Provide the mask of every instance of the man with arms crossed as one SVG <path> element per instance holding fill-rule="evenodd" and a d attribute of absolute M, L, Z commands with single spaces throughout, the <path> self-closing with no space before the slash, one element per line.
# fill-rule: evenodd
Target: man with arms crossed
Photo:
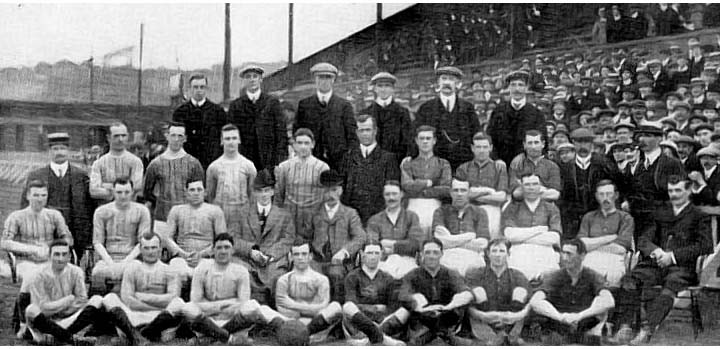
<path fill-rule="evenodd" d="M 98 200 L 102 203 L 109 203 L 113 198 L 113 184 L 115 179 L 123 177 L 128 178 L 134 183 L 135 193 L 141 193 L 143 185 L 144 166 L 141 159 L 132 153 L 126 150 L 128 139 L 128 133 L 127 126 L 123 123 L 117 122 L 110 124 L 109 129 L 108 142 L 110 147 L 110 151 L 102 156 L 92 164 L 92 168 L 90 174 L 90 183 L 89 189 L 91 197 Z"/>

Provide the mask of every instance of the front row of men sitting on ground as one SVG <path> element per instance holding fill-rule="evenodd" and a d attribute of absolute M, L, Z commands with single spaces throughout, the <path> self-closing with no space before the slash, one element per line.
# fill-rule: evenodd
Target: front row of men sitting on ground
<path fill-rule="evenodd" d="M 73 240 L 59 212 L 45 207 L 48 187 L 41 181 L 31 181 L 27 193 L 28 207 L 12 213 L 7 220 L 0 247 L 17 254 L 16 269 L 22 281 L 18 302 L 23 331 L 42 344 L 86 344 L 95 342 L 87 330 L 107 322 L 127 345 L 166 341 L 171 336 L 233 344 L 251 344 L 247 329 L 255 326 L 277 334 L 281 344 L 306 344 L 321 341 L 331 333 L 346 336 L 351 344 L 422 345 L 439 338 L 449 344 L 521 344 L 532 328 L 540 328 L 539 338 L 552 344 L 573 343 L 598 344 L 609 321 L 617 331 L 606 331 L 608 342 L 642 344 L 653 334 L 672 307 L 675 294 L 696 282 L 695 262 L 699 255 L 712 253 L 709 217 L 690 203 L 691 183 L 686 178 L 671 178 L 667 186 L 670 202 L 655 212 L 655 224 L 639 228 L 637 247 L 641 256 L 636 266 L 626 275 L 625 255 L 632 250 L 633 217 L 614 206 L 619 192 L 611 180 L 599 181 L 595 194 L 600 208 L 583 216 L 577 238 L 560 242 L 561 227 L 558 207 L 542 198 L 542 182 L 534 172 L 519 176 L 523 200 L 510 203 L 502 212 L 501 236 L 490 237 L 486 212 L 468 202 L 469 182 L 453 179 L 451 185 L 452 202 L 435 210 L 431 236 L 425 237 L 416 214 L 402 207 L 403 192 L 398 182 L 389 180 L 384 187 L 386 209 L 369 220 L 366 234 L 355 211 L 339 202 L 342 180 L 332 169 L 322 173 L 319 180 L 325 188 L 325 209 L 311 220 L 315 237 L 292 237 L 294 220 L 286 210 L 272 205 L 273 178 L 264 170 L 255 178 L 253 189 L 258 201 L 259 215 L 241 223 L 243 233 L 228 233 L 221 209 L 203 201 L 203 180 L 189 179 L 185 187 L 189 203 L 171 208 L 165 234 L 153 233 L 148 208 L 132 201 L 133 182 L 120 178 L 113 183 L 114 201 L 95 210 L 93 243 L 99 259 L 92 274 L 120 281 L 120 292 L 88 297 L 84 271 L 70 263 Z M 643 290 L 661 284 L 661 295 L 642 303 Z M 190 300 L 180 298 L 182 283 L 190 281 Z M 170 252 L 169 265 L 159 259 L 163 246 Z M 642 320 L 636 334 L 631 327 L 637 313 Z M 473 254 L 455 253 L 459 249 Z"/>

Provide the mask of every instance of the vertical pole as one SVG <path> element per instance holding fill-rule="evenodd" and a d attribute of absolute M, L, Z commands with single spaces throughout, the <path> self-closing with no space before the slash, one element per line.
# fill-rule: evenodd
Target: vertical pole
<path fill-rule="evenodd" d="M 376 47 L 376 64 L 379 70 L 383 71 L 387 69 L 386 67 L 381 67 L 380 62 L 381 64 L 381 59 L 382 49 L 383 43 L 381 38 L 382 22 L 382 7 L 383 9 L 382 3 L 376 3 L 376 22 L 375 26 L 374 39 Z"/>
<path fill-rule="evenodd" d="M 293 26 L 294 4 L 289 2 L 288 15 L 288 61 L 286 71 L 287 80 L 288 84 L 288 89 L 292 88 L 294 84 L 293 67 Z"/>
<path fill-rule="evenodd" d="M 513 59 L 515 58 L 515 28 L 516 24 L 515 21 L 516 17 L 515 10 L 515 4 L 511 3 L 507 5 L 510 6 L 510 26 L 509 30 L 510 42 L 510 58 Z"/>
<path fill-rule="evenodd" d="M 140 25 L 140 31 L 139 54 L 139 61 L 138 80 L 137 103 L 138 108 L 138 112 L 141 105 L 142 91 L 142 71 L 143 49 L 144 26 L 142 22 Z"/>
<path fill-rule="evenodd" d="M 93 59 L 92 55 L 88 61 L 90 65 L 90 104 L 94 103 L 94 57 Z"/>
<path fill-rule="evenodd" d="M 226 2 L 225 7 L 225 52 L 223 68 L 223 101 L 230 101 L 230 86 L 232 70 L 231 65 L 231 35 L 230 12 L 230 4 Z"/>

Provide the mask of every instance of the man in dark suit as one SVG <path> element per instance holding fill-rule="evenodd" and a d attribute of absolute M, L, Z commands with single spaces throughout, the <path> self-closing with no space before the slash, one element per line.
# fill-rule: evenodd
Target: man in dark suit
<path fill-rule="evenodd" d="M 314 78 L 316 89 L 316 94 L 299 101 L 294 129 L 309 128 L 317 138 L 316 145 L 313 151 L 313 155 L 326 163 L 333 169 L 339 169 L 341 160 L 346 151 L 354 147 L 358 144 L 355 132 L 355 123 L 353 107 L 349 102 L 333 93 L 333 85 L 338 72 L 337 68 L 328 63 L 318 63 L 309 70 Z"/>
<path fill-rule="evenodd" d="M 249 270 L 251 277 L 251 298 L 262 304 L 273 304 L 275 284 L 279 277 L 290 270 L 288 254 L 295 237 L 295 230 L 294 221 L 289 212 L 272 204 L 275 181 L 269 170 L 265 169 L 259 172 L 253 183 L 253 195 L 257 204 L 250 208 L 246 216 L 242 218 L 239 233 L 235 238 L 235 253 L 241 257 L 242 263 Z"/>
<path fill-rule="evenodd" d="M 692 183 L 692 200 L 693 204 L 700 206 L 706 205 L 711 206 L 715 206 L 720 205 L 717 199 L 718 192 L 720 191 L 720 171 L 717 170 L 718 159 L 720 158 L 720 149 L 713 146 L 709 146 L 698 150 L 697 155 L 702 167 L 702 172 L 698 171 L 689 172 L 688 177 Z"/>
<path fill-rule="evenodd" d="M 394 87 L 397 80 L 392 74 L 385 72 L 381 72 L 372 77 L 371 82 L 376 98 L 370 106 L 360 113 L 373 116 L 377 122 L 377 130 L 378 128 L 377 140 L 379 147 L 395 155 L 397 160 L 400 161 L 410 154 L 413 143 L 413 137 L 414 131 L 409 113 L 407 109 L 399 105 L 394 99 Z"/>
<path fill-rule="evenodd" d="M 528 74 L 523 71 L 517 71 L 512 73 L 505 79 L 510 91 L 511 100 L 498 105 L 491 116 L 487 129 L 487 133 L 492 139 L 495 152 L 495 158 L 502 160 L 507 164 L 511 163 L 512 159 L 523 151 L 523 143 L 526 131 L 531 130 L 545 130 L 545 117 L 534 106 L 527 102 L 526 97 Z M 546 145 L 548 144 L 546 135 L 543 131 L 543 137 Z"/>
<path fill-rule="evenodd" d="M 689 136 L 681 135 L 675 142 L 678 148 L 678 152 L 679 158 L 684 167 L 686 173 L 690 173 L 694 171 L 700 171 L 703 169 L 698 158 L 696 154 L 696 149 L 700 148 L 699 143 Z"/>
<path fill-rule="evenodd" d="M 48 134 L 48 141 L 49 151 L 52 159 L 49 165 L 34 170 L 28 174 L 26 184 L 36 180 L 41 180 L 47 183 L 48 194 L 47 201 L 47 207 L 60 211 L 67 225 L 73 236 L 75 252 L 79 258 L 83 256 L 84 251 L 92 246 L 92 220 L 95 204 L 89 194 L 89 177 L 86 171 L 68 162 L 68 153 L 70 141 L 69 135 L 64 132 Z M 25 208 L 28 204 L 27 195 L 27 187 L 21 197 L 21 207 Z"/>
<path fill-rule="evenodd" d="M 364 226 L 371 216 L 383 210 L 384 206 L 383 187 L 388 180 L 400 180 L 399 166 L 394 154 L 379 147 L 376 141 L 377 128 L 375 119 L 368 115 L 360 115 L 357 120 L 357 133 L 360 145 L 352 148 L 345 155 L 342 163 L 341 172 L 345 177 L 345 187 L 343 191 L 342 202 L 347 205 L 356 209 Z"/>
<path fill-rule="evenodd" d="M 691 190 L 691 183 L 686 177 L 672 176 L 668 181 L 667 187 L 670 203 L 666 203 L 654 213 L 655 224 L 636 226 L 645 228 L 636 245 L 641 252 L 641 259 L 632 272 L 624 277 L 618 304 L 621 316 L 621 327 L 616 338 L 621 343 L 625 342 L 633 335 L 629 325 L 640 312 L 643 325 L 638 334 L 629 344 L 636 345 L 646 345 L 646 341 L 659 326 L 673 306 L 674 298 L 678 292 L 697 282 L 695 270 L 697 257 L 713 252 L 711 236 L 711 219 L 690 202 Z M 641 298 L 642 290 L 646 290 L 656 285 L 662 285 L 662 290 L 660 295 L 646 303 L 646 312 L 641 312 Z"/>
<path fill-rule="evenodd" d="M 663 68 L 662 70 L 662 65 L 659 59 L 651 59 L 647 64 L 650 75 L 653 81 L 653 92 L 660 96 L 675 89 L 673 81 L 667 72 Z"/>
<path fill-rule="evenodd" d="M 207 99 L 206 95 L 208 80 L 206 76 L 197 74 L 190 77 L 189 81 L 191 92 L 191 97 L 189 101 L 181 105 L 173 112 L 172 121 L 185 124 L 187 137 L 184 147 L 185 151 L 199 160 L 203 167 L 203 169 L 207 169 L 208 165 L 222 154 L 220 143 L 220 130 L 227 122 L 227 117 L 223 108 Z"/>
<path fill-rule="evenodd" d="M 473 104 L 458 97 L 457 92 L 461 88 L 462 71 L 455 67 L 448 66 L 436 69 L 437 82 L 440 93 L 438 97 L 426 102 L 419 107 L 415 123 L 416 127 L 424 125 L 435 127 L 437 131 L 437 141 L 435 149 L 435 156 L 448 160 L 453 171 L 461 164 L 473 159 L 471 148 L 473 135 L 481 129 L 474 108 Z"/>
<path fill-rule="evenodd" d="M 284 116 L 278 99 L 263 92 L 261 88 L 264 71 L 260 66 L 250 65 L 241 70 L 240 75 L 245 88 L 239 97 L 230 104 L 228 115 L 229 122 L 236 125 L 240 131 L 241 148 L 240 153 L 254 163 L 256 169 L 272 168 L 287 158 L 287 130 Z"/>

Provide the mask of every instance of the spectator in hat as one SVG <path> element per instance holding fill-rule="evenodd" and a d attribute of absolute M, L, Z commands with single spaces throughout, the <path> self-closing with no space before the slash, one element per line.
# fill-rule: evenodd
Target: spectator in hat
<path fill-rule="evenodd" d="M 237 126 L 240 132 L 240 138 L 241 144 L 240 153 L 255 164 L 255 168 L 260 170 L 267 168 L 271 169 L 287 158 L 287 132 L 285 118 L 279 100 L 275 97 L 263 92 L 261 87 L 264 71 L 260 66 L 250 65 L 240 70 L 240 77 L 244 87 L 240 96 L 231 103 L 228 112 L 229 122 Z"/>
<path fill-rule="evenodd" d="M 633 138 L 634 134 L 633 133 L 636 128 L 634 124 L 630 123 L 620 123 L 616 125 L 615 124 L 614 128 L 616 135 L 617 143 L 629 143 L 633 142 Z"/>
<path fill-rule="evenodd" d="M 690 115 L 691 107 L 688 103 L 683 101 L 679 101 L 673 106 L 673 110 L 674 115 L 673 117 L 677 124 L 676 128 L 681 134 L 693 137 L 694 135 L 690 126 L 689 119 Z"/>
<path fill-rule="evenodd" d="M 695 139 L 703 148 L 709 146 L 711 142 L 711 137 L 713 134 L 714 129 L 711 125 L 706 123 L 702 123 L 694 128 L 695 135 Z"/>
<path fill-rule="evenodd" d="M 651 59 L 647 64 L 650 75 L 653 82 L 653 92 L 657 93 L 658 95 L 662 95 L 672 90 L 675 88 L 669 75 L 662 67 L 661 62 L 657 59 Z"/>
<path fill-rule="evenodd" d="M 700 76 L 704 69 L 705 61 L 704 53 L 702 48 L 698 39 L 693 37 L 688 40 L 688 53 L 690 61 L 691 78 Z"/>
<path fill-rule="evenodd" d="M 556 130 L 552 135 L 552 144 L 557 147 L 558 146 L 567 143 L 569 143 L 569 133 L 565 130 L 560 129 L 562 130 Z"/>
<path fill-rule="evenodd" d="M 434 154 L 449 161 L 453 170 L 463 163 L 472 159 L 472 153 L 470 149 L 472 142 L 472 136 L 481 129 L 472 104 L 459 97 L 457 93 L 462 84 L 463 72 L 454 66 L 437 68 L 436 73 L 439 92 L 438 97 L 424 103 L 418 110 L 415 122 L 415 126 L 424 125 L 435 127 L 437 131 L 437 142 Z"/>
<path fill-rule="evenodd" d="M 220 130 L 227 122 L 227 116 L 223 108 L 219 105 L 209 100 L 206 96 L 209 89 L 209 85 L 208 78 L 204 75 L 200 74 L 196 74 L 189 77 L 189 82 L 191 95 L 190 100 L 181 105 L 173 112 L 172 118 L 172 122 L 183 123 L 187 129 L 187 139 L 184 147 L 188 153 L 199 160 L 203 169 L 207 169 L 210 163 L 222 154 L 220 143 L 216 140 L 220 139 Z M 135 187 L 142 188 L 139 183 L 135 183 Z"/>
<path fill-rule="evenodd" d="M 606 12 L 605 7 L 600 7 L 598 10 L 598 17 L 595 22 L 593 26 L 592 33 L 592 39 L 593 43 L 602 45 L 607 43 L 607 24 L 608 20 L 606 16 Z"/>
<path fill-rule="evenodd" d="M 654 22 L 655 22 L 657 36 L 664 36 L 679 33 L 683 31 L 683 27 L 680 19 L 680 15 L 676 8 L 672 7 L 665 3 L 661 3 L 655 10 Z"/>
<path fill-rule="evenodd" d="M 602 155 L 592 153 L 594 134 L 586 128 L 578 128 L 571 133 L 571 138 L 576 150 L 575 162 L 560 164 L 560 175 L 563 185 L 558 205 L 563 218 L 563 239 L 574 238 L 579 228 L 581 219 L 584 214 L 597 208 L 597 201 L 593 198 L 594 189 L 599 181 L 605 179 L 613 179 L 620 175 L 607 164 Z"/>
<path fill-rule="evenodd" d="M 699 105 L 705 103 L 705 81 L 699 77 L 697 78 L 692 78 L 690 85 L 690 95 L 689 103 L 692 105 Z"/>
<path fill-rule="evenodd" d="M 641 159 L 630 168 L 629 191 L 627 197 L 627 203 L 623 203 L 623 208 L 629 208 L 632 215 L 636 218 L 638 226 L 653 226 L 652 215 L 654 211 L 668 201 L 668 196 L 666 188 L 668 180 L 671 176 L 679 175 L 684 176 L 685 172 L 682 164 L 679 160 L 671 158 L 663 154 L 659 144 L 663 136 L 663 132 L 659 127 L 652 125 L 643 125 L 636 129 L 635 136 L 639 143 L 642 154 Z"/>
<path fill-rule="evenodd" d="M 567 125 L 571 124 L 573 122 L 570 117 L 566 112 L 566 102 L 561 98 L 554 98 L 553 102 L 553 106 L 552 108 L 553 112 L 548 121 L 552 121 L 556 124 L 559 123 L 563 123 Z M 548 136 L 549 136 L 553 133 L 549 133 Z"/>
<path fill-rule="evenodd" d="M 674 141 L 665 139 L 667 140 L 660 141 L 660 146 L 662 150 L 663 154 L 675 159 L 679 159 L 679 156 L 677 152 L 677 146 Z"/>
<path fill-rule="evenodd" d="M 648 21 L 639 4 L 630 4 L 630 10 L 631 8 L 630 14 L 626 19 L 626 25 L 627 27 L 625 39 L 628 40 L 637 40 L 645 38 L 647 34 L 648 30 Z"/>
<path fill-rule="evenodd" d="M 617 109 L 617 114 L 613 117 L 612 124 L 623 123 L 629 123 L 633 122 L 632 117 L 630 113 L 631 103 L 623 100 L 616 105 Z"/>
<path fill-rule="evenodd" d="M 690 173 L 694 171 L 700 171 L 702 168 L 700 163 L 695 154 L 698 147 L 699 149 L 699 145 L 696 140 L 692 137 L 684 135 L 680 135 L 675 142 L 678 148 L 678 154 L 679 158 L 685 169 L 686 173 Z"/>
<path fill-rule="evenodd" d="M 556 163 L 560 166 L 569 162 L 574 161 L 576 155 L 575 151 L 575 147 L 572 143 L 564 143 L 557 146 L 556 149 L 558 155 L 558 159 L 556 159 Z"/>
<path fill-rule="evenodd" d="M 620 42 L 624 40 L 624 29 L 626 26 L 626 19 L 622 15 L 617 4 L 611 6 L 611 15 L 607 21 L 607 25 L 606 34 L 608 43 L 613 43 Z"/>
<path fill-rule="evenodd" d="M 612 145 L 607 153 L 612 156 L 612 160 L 620 172 L 623 173 L 628 162 L 629 157 L 629 153 L 633 151 L 636 146 L 632 141 L 630 143 L 626 143 L 618 142 Z M 620 182 L 616 183 L 620 188 L 622 191 L 624 182 L 621 177 L 616 178 Z"/>
<path fill-rule="evenodd" d="M 688 59 L 687 57 L 681 57 L 683 56 L 677 58 L 677 67 L 671 75 L 673 82 L 676 86 L 682 83 L 686 84 L 690 83 L 691 76 L 691 72 Z"/>
<path fill-rule="evenodd" d="M 68 155 L 70 144 L 70 136 L 67 132 L 48 133 L 47 141 L 50 160 L 49 164 L 31 171 L 27 176 L 25 183 L 30 183 L 36 180 L 41 180 L 47 183 L 47 206 L 54 208 L 60 212 L 73 236 L 75 253 L 78 257 L 82 257 L 86 249 L 92 247 L 92 216 L 95 209 L 95 203 L 92 199 L 89 192 L 89 177 L 86 171 L 70 163 Z M 29 202 L 27 198 L 28 188 L 26 187 L 21 196 L 20 208 L 28 206 Z"/>
<path fill-rule="evenodd" d="M 325 162 L 333 169 L 339 169 L 340 163 L 344 154 L 358 144 L 356 133 L 356 127 L 352 105 L 333 91 L 333 85 L 338 74 L 337 68 L 331 64 L 322 62 L 313 66 L 310 70 L 315 82 L 316 94 L 300 101 L 297 110 L 295 129 L 308 128 L 318 138 L 313 149 L 313 155 Z"/>
<path fill-rule="evenodd" d="M 720 171 L 717 171 L 717 165 L 720 158 L 720 150 L 716 147 L 710 145 L 699 150 L 697 154 L 702 167 L 702 171 L 693 171 L 688 174 L 688 178 L 692 181 L 692 202 L 696 205 L 701 205 L 716 206 L 720 204 L 718 200 L 718 194 L 720 191 Z"/>
<path fill-rule="evenodd" d="M 506 163 L 511 163 L 514 157 L 523 151 L 523 141 L 525 134 L 528 130 L 543 130 L 545 123 L 545 117 L 533 106 L 526 101 L 525 94 L 529 77 L 527 73 L 522 71 L 517 71 L 512 73 L 506 78 L 506 82 L 511 94 L 511 100 L 500 105 L 493 113 L 490 119 L 487 129 L 487 133 L 492 139 L 494 146 L 496 158 L 502 160 Z M 542 141 L 546 142 L 546 136 L 542 136 Z"/>
<path fill-rule="evenodd" d="M 395 85 L 398 78 L 387 72 L 380 72 L 372 77 L 371 82 L 375 98 L 372 104 L 360 113 L 373 116 L 378 123 L 377 128 L 378 128 L 377 141 L 380 148 L 394 154 L 397 160 L 401 160 L 410 155 L 412 145 L 413 135 L 412 120 L 411 122 L 409 111 L 395 101 Z"/>
<path fill-rule="evenodd" d="M 647 115 L 648 109 L 645 101 L 641 100 L 634 100 L 631 104 L 631 111 L 632 119 L 631 123 L 632 123 L 636 126 L 644 124 L 647 120 Z"/>
<path fill-rule="evenodd" d="M 364 226 L 370 217 L 383 210 L 383 184 L 389 180 L 400 180 L 400 173 L 398 164 L 394 154 L 379 147 L 376 139 L 378 131 L 377 122 L 371 115 L 361 115 L 356 118 L 357 134 L 360 144 L 350 149 L 343 158 L 340 172 L 345 178 L 345 184 L 341 201 L 345 204 L 356 209 Z"/>

